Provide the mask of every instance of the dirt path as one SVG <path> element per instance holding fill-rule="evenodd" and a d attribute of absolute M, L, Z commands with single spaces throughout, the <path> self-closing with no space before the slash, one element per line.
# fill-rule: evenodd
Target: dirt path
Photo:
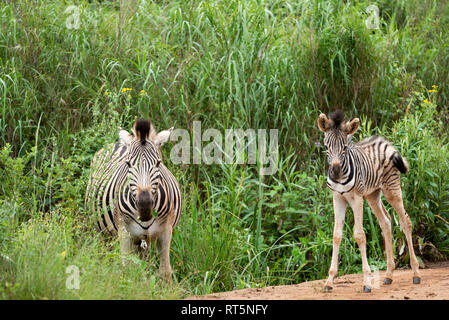
<path fill-rule="evenodd" d="M 203 296 L 197 296 L 186 298 L 189 300 L 269 300 L 273 299 L 278 300 L 308 300 L 325 299 L 340 300 L 353 299 L 357 300 L 376 299 L 390 300 L 419 299 L 423 300 L 438 299 L 449 300 L 449 261 L 429 264 L 426 269 L 421 269 L 421 285 L 414 285 L 412 282 L 412 274 L 411 270 L 395 270 L 393 278 L 393 283 L 390 285 L 382 285 L 385 271 L 379 271 L 380 287 L 376 288 L 370 293 L 362 293 L 362 275 L 358 274 L 344 275 L 334 280 L 334 289 L 332 293 L 325 293 L 322 288 L 325 280 L 319 280 L 301 283 L 296 285 L 274 286 L 262 288 L 243 289 L 234 291 L 211 294 Z"/>

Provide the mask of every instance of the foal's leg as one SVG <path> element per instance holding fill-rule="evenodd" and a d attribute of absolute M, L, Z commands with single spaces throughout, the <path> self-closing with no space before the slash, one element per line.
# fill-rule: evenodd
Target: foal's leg
<path fill-rule="evenodd" d="M 392 242 L 392 235 L 390 215 L 389 215 L 384 206 L 381 199 L 381 193 L 379 189 L 366 197 L 368 203 L 379 222 L 384 240 L 387 262 L 387 267 L 386 276 L 384 280 L 384 284 L 392 284 L 392 279 L 393 273 L 395 266 L 393 253 Z"/>
<path fill-rule="evenodd" d="M 354 215 L 354 237 L 360 249 L 362 261 L 362 268 L 363 272 L 364 284 L 363 291 L 367 293 L 371 292 L 371 271 L 368 262 L 366 252 L 366 238 L 365 233 L 363 229 L 363 197 L 355 195 L 348 195 L 347 199 L 353 211 Z"/>
<path fill-rule="evenodd" d="M 419 270 L 419 264 L 414 251 L 412 239 L 412 225 L 409 217 L 404 208 L 402 196 L 402 192 L 400 187 L 396 187 L 395 189 L 386 189 L 386 188 L 382 190 L 387 200 L 398 214 L 400 222 L 402 228 L 406 238 L 409 251 L 411 268 L 412 268 L 414 274 L 413 279 L 413 284 L 419 284 L 421 280 Z"/>
<path fill-rule="evenodd" d="M 343 231 L 346 207 L 346 201 L 343 196 L 338 193 L 334 192 L 333 195 L 334 217 L 335 223 L 334 221 L 333 242 L 332 260 L 329 272 L 329 276 L 326 282 L 324 287 L 326 291 L 331 291 L 333 287 L 333 281 L 338 272 L 338 265 L 339 247 L 341 242 Z"/>

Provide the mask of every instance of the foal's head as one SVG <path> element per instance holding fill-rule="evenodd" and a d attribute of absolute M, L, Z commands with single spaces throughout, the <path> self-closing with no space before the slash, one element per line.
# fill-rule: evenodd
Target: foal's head
<path fill-rule="evenodd" d="M 361 121 L 357 118 L 356 118 L 346 123 L 344 114 L 340 109 L 330 114 L 329 118 L 324 114 L 322 113 L 317 120 L 318 127 L 325 134 L 324 139 L 324 144 L 330 167 L 329 172 L 330 177 L 335 180 L 338 180 L 341 174 L 342 163 L 343 163 L 349 142 L 350 138 L 357 130 Z"/>

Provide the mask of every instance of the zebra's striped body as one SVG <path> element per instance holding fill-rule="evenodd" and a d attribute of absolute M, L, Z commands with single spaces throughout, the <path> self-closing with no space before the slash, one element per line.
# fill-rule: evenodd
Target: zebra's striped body
<path fill-rule="evenodd" d="M 398 165 L 405 174 L 408 170 L 406 164 L 399 154 L 390 142 L 381 137 L 373 136 L 355 144 L 347 143 L 345 157 L 341 160 L 342 173 L 338 181 L 334 179 L 328 174 L 327 183 L 328 187 L 333 191 L 343 194 L 354 191 L 363 196 L 370 194 L 375 191 L 383 188 L 396 189 L 400 188 L 400 171 Z M 334 142 L 339 143 L 343 143 L 343 141 L 339 141 L 335 138 Z M 328 136 L 328 144 L 333 137 Z M 339 147 L 333 146 L 334 149 Z"/>
<path fill-rule="evenodd" d="M 157 240 L 161 258 L 161 270 L 164 276 L 170 277 L 171 271 L 168 255 L 172 232 L 179 220 L 182 208 L 182 202 L 179 184 L 173 175 L 161 161 L 160 147 L 168 138 L 170 132 L 164 131 L 157 135 L 149 121 L 138 120 L 133 129 L 134 137 L 122 129 L 118 143 L 109 145 L 97 152 L 91 163 L 91 173 L 86 192 L 85 205 L 88 210 L 95 213 L 100 231 L 119 236 L 121 240 L 122 253 L 127 254 L 133 249 L 137 249 L 141 244 Z M 157 213 L 156 217 L 153 212 Z"/>
<path fill-rule="evenodd" d="M 412 225 L 403 205 L 400 181 L 400 174 L 409 172 L 409 164 L 397 151 L 390 142 L 381 137 L 373 136 L 355 144 L 350 143 L 351 136 L 357 131 L 360 121 L 356 118 L 349 122 L 344 122 L 344 114 L 340 111 L 336 111 L 328 118 L 325 114 L 321 114 L 317 121 L 319 129 L 325 133 L 324 142 L 329 164 L 327 183 L 328 187 L 332 190 L 335 218 L 332 261 L 325 287 L 327 291 L 332 290 L 333 280 L 338 270 L 338 255 L 347 204 L 349 203 L 354 213 L 354 236 L 359 246 L 361 253 L 364 278 L 364 292 L 372 292 L 371 271 L 367 261 L 366 252 L 366 238 L 363 229 L 363 205 L 365 197 L 379 221 L 384 236 L 387 261 L 387 270 L 384 284 L 391 284 L 394 267 L 394 261 L 392 245 L 391 218 L 384 206 L 381 199 L 382 193 L 398 214 L 400 222 L 408 243 L 411 265 L 414 272 L 413 283 L 420 283 L 417 259 L 414 252 L 411 234 L 412 230 Z"/>

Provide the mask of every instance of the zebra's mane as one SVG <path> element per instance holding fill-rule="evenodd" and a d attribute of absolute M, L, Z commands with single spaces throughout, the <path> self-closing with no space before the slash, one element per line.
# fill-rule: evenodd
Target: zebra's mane
<path fill-rule="evenodd" d="M 149 137 L 152 128 L 152 124 L 150 120 L 140 119 L 138 119 L 135 124 L 135 131 L 136 137 L 143 145 Z"/>
<path fill-rule="evenodd" d="M 335 130 L 336 129 L 338 129 L 343 122 L 344 124 L 345 119 L 344 112 L 341 110 L 336 110 L 330 114 L 330 118 L 333 122 Z"/>

